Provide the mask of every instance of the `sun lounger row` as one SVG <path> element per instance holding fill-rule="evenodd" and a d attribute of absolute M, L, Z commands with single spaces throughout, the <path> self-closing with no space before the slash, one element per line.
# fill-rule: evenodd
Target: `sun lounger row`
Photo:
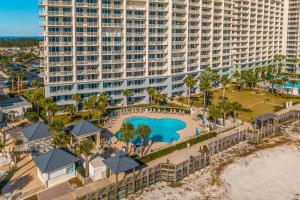
<path fill-rule="evenodd" d="M 151 113 L 158 113 L 173 114 L 178 114 L 182 115 L 185 114 L 185 111 L 183 110 L 169 109 L 169 110 L 161 108 L 148 108 L 147 111 Z"/>
<path fill-rule="evenodd" d="M 147 107 L 149 108 L 143 107 L 134 107 L 130 108 L 125 108 L 114 111 L 111 114 L 110 119 L 116 118 L 123 114 L 141 113 L 147 112 L 154 113 L 160 113 L 171 114 L 175 114 L 184 115 L 185 114 L 185 110 L 177 109 L 167 109 L 161 108 Z"/>

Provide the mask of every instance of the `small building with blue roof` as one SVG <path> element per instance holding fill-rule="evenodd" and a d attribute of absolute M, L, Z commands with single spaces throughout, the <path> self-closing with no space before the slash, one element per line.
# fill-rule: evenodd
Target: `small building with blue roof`
<path fill-rule="evenodd" d="M 66 149 L 58 148 L 54 148 L 47 152 L 40 155 L 33 159 L 34 162 L 38 169 L 38 176 L 43 183 L 46 187 L 51 187 L 58 184 L 65 182 L 72 178 L 76 177 L 75 170 L 75 163 L 81 160 L 75 156 L 70 152 Z"/>

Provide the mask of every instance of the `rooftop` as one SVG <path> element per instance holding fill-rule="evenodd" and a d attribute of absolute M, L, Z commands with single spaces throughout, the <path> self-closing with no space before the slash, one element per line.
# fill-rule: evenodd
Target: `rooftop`
<path fill-rule="evenodd" d="M 111 171 L 115 174 L 117 174 L 131 170 L 140 166 L 141 165 L 132 158 L 128 156 L 127 155 L 124 151 L 120 150 L 115 153 L 115 156 L 108 158 L 103 161 Z"/>
<path fill-rule="evenodd" d="M 68 151 L 64 149 L 58 148 L 56 148 L 40 155 L 34 159 L 34 161 L 36 165 L 40 170 L 43 173 L 51 172 L 64 167 L 65 166 L 79 161 L 80 159 L 75 156 Z"/>
<path fill-rule="evenodd" d="M 41 122 L 39 122 L 34 124 L 33 124 L 24 128 L 23 128 L 22 132 L 24 136 L 28 141 L 32 141 L 48 137 L 50 137 L 52 134 L 49 132 L 48 127 L 45 123 Z"/>
<path fill-rule="evenodd" d="M 71 125 L 68 127 L 67 128 L 72 134 L 73 136 L 78 137 L 84 137 L 96 134 L 101 132 L 102 130 L 92 123 L 86 120 L 83 120 L 75 124 Z"/>
<path fill-rule="evenodd" d="M 102 161 L 105 159 L 100 156 L 98 156 L 96 157 L 89 162 L 89 163 L 92 167 L 96 168 L 100 167 L 105 166 L 104 162 Z"/>
<path fill-rule="evenodd" d="M 22 97 L 18 96 L 14 97 L 9 97 L 5 96 L 0 99 L 0 107 L 3 108 L 9 109 L 12 108 L 27 106 L 31 106 L 31 104 Z"/>

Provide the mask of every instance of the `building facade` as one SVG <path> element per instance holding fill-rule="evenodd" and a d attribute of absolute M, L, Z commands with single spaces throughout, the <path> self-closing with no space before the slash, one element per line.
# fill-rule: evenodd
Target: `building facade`
<path fill-rule="evenodd" d="M 286 4 L 280 0 L 253 0 L 249 1 L 239 0 L 116 0 L 44 0 L 40 3 L 44 40 L 42 46 L 42 64 L 44 68 L 45 90 L 46 97 L 53 97 L 54 101 L 61 105 L 72 103 L 72 94 L 79 93 L 85 98 L 105 91 L 109 96 L 110 105 L 124 105 L 126 101 L 121 92 L 125 89 L 130 89 L 132 93 L 128 103 L 144 103 L 149 101 L 146 88 L 151 86 L 161 91 L 169 97 L 185 94 L 187 89 L 182 81 L 187 74 L 198 75 L 204 69 L 209 67 L 221 74 L 231 74 L 233 70 L 244 70 L 273 63 L 274 55 L 283 54 L 282 42 L 283 43 L 284 8 Z"/>
<path fill-rule="evenodd" d="M 299 59 L 300 53 L 300 34 L 299 36 L 300 30 L 300 1 L 298 0 L 289 0 L 288 18 L 287 39 L 287 49 L 286 53 L 287 61 L 286 66 L 287 64 L 287 71 L 290 72 L 298 73 L 299 71 L 299 62 L 297 58 Z"/>

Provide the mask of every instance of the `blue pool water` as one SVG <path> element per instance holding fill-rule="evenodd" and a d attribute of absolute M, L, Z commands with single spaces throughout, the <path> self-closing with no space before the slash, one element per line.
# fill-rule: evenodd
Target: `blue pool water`
<path fill-rule="evenodd" d="M 300 89 L 300 81 L 297 81 L 299 82 L 295 85 L 292 85 L 290 81 L 287 82 L 283 85 L 281 86 L 284 87 L 282 86 L 287 87 L 292 87 Z"/>
<path fill-rule="evenodd" d="M 132 117 L 124 119 L 124 122 L 132 123 L 135 129 L 140 125 L 147 125 L 151 128 L 152 132 L 149 136 L 145 138 L 145 141 L 153 141 L 169 143 L 176 141 L 180 138 L 179 134 L 176 132 L 185 128 L 186 128 L 186 124 L 183 121 L 171 118 L 164 118 L 160 119 L 156 118 L 138 117 Z M 130 142 L 138 146 L 142 145 L 141 144 L 141 139 L 136 135 Z M 120 131 L 116 132 L 116 138 L 120 138 Z"/>

